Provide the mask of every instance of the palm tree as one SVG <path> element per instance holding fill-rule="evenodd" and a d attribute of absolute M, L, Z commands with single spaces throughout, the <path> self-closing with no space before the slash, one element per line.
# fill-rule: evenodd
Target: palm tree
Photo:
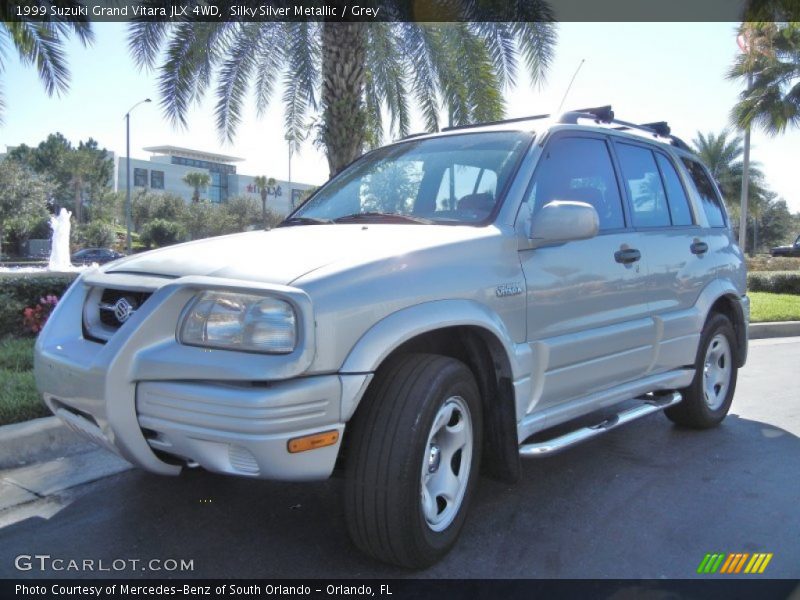
<path fill-rule="evenodd" d="M 748 48 L 738 58 L 728 74 L 728 78 L 748 81 L 752 77 L 752 84 L 740 94 L 740 100 L 734 107 L 731 114 L 733 121 L 742 128 L 758 125 L 771 135 L 783 133 L 788 126 L 800 127 L 800 22 L 751 22 L 740 25 L 740 35 L 746 39 Z"/>
<path fill-rule="evenodd" d="M 95 172 L 95 158 L 83 148 L 74 150 L 65 156 L 64 161 L 65 170 L 70 173 L 69 186 L 73 194 L 74 200 L 74 214 L 76 223 L 82 223 L 83 196 L 90 179 Z"/>
<path fill-rule="evenodd" d="M 499 118 L 505 110 L 501 91 L 506 84 L 514 84 L 520 59 L 524 62 L 535 82 L 541 82 L 552 59 L 556 33 L 548 3 L 511 0 L 496 4 L 504 22 L 470 22 L 427 24 L 408 22 L 379 23 L 315 22 L 279 23 L 133 22 L 128 43 L 138 66 L 158 68 L 163 110 L 174 123 L 184 125 L 189 108 L 216 79 L 216 124 L 220 134 L 230 142 L 241 120 L 243 105 L 252 86 L 259 116 L 269 106 L 277 80 L 283 81 L 286 137 L 299 140 L 311 110 L 320 114 L 316 137 L 326 150 L 331 176 L 360 155 L 366 146 L 380 144 L 384 131 L 383 114 L 390 116 L 389 130 L 401 136 L 409 133 L 411 117 L 410 99 L 416 100 L 428 131 L 438 130 L 440 108 L 448 107 L 454 125 Z"/>
<path fill-rule="evenodd" d="M 193 188 L 192 202 L 196 203 L 200 201 L 200 195 L 201 191 L 208 187 L 211 182 L 211 178 L 208 173 L 200 172 L 188 172 L 181 180 L 188 186 Z"/>
<path fill-rule="evenodd" d="M 716 180 L 725 198 L 730 201 L 738 204 L 741 194 L 743 175 L 743 140 L 741 134 L 734 134 L 727 129 L 717 134 L 713 132 L 706 133 L 698 132 L 692 143 L 695 152 L 709 169 Z M 751 162 L 749 167 L 750 187 L 750 194 L 755 199 L 764 194 L 764 177 L 758 162 Z"/>
<path fill-rule="evenodd" d="M 266 224 L 267 212 L 267 197 L 270 188 L 276 185 L 276 181 L 273 177 L 260 176 L 254 177 L 253 183 L 260 194 L 262 205 L 262 222 Z"/>
<path fill-rule="evenodd" d="M 716 180 L 724 197 L 728 202 L 732 220 L 738 222 L 741 218 L 741 195 L 743 183 L 743 137 L 739 134 L 733 134 L 728 130 L 724 130 L 718 134 L 711 132 L 704 134 L 699 131 L 692 143 L 695 152 L 709 169 Z M 766 188 L 765 178 L 758 162 L 749 162 L 749 197 L 747 221 L 753 220 L 755 232 L 759 218 L 776 195 Z M 748 249 L 752 244 L 752 252 L 755 252 L 754 239 L 748 239 Z"/>
<path fill-rule="evenodd" d="M 12 13 L 20 3 L 4 2 L 0 4 L 0 49 L 10 46 L 14 46 L 22 63 L 28 65 L 35 65 L 47 95 L 60 95 L 68 90 L 70 74 L 64 53 L 64 39 L 74 33 L 85 47 L 94 41 L 91 25 L 85 17 L 69 17 L 69 21 L 64 17 L 50 15 L 51 6 L 57 3 L 49 0 L 44 0 L 32 5 L 45 10 L 49 20 L 37 21 L 18 17 Z M 68 0 L 57 4 L 62 7 L 79 6 L 78 1 Z M 0 88 L 0 123 L 4 112 L 5 105 Z M 0 51 L 0 73 L 4 70 L 4 53 Z"/>

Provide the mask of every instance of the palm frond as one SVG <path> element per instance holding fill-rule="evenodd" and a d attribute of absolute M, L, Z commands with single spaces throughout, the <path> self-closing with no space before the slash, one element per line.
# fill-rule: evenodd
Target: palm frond
<path fill-rule="evenodd" d="M 261 24 L 257 22 L 237 23 L 225 58 L 220 69 L 216 93 L 217 101 L 215 112 L 217 128 L 228 142 L 233 141 L 236 128 L 241 120 L 242 105 L 249 88 L 251 75 L 256 65 L 256 52 L 260 45 L 261 33 Z"/>
<path fill-rule="evenodd" d="M 284 50 L 286 70 L 284 76 L 285 130 L 288 139 L 299 139 L 303 136 L 308 108 L 317 109 L 316 93 L 319 77 L 319 44 L 314 23 L 301 22 L 299 23 L 287 23 L 286 46 Z"/>

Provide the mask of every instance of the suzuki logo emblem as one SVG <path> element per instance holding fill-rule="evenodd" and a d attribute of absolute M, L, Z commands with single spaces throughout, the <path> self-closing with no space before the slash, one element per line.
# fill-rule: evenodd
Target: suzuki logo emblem
<path fill-rule="evenodd" d="M 135 311 L 134 306 L 124 297 L 120 297 L 113 306 L 114 315 L 121 324 L 127 321 Z"/>

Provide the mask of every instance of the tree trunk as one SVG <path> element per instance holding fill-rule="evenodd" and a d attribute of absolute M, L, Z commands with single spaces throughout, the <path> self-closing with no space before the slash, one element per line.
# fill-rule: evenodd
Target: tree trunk
<path fill-rule="evenodd" d="M 75 187 L 74 207 L 75 211 L 75 220 L 76 224 L 80 224 L 82 216 L 82 185 L 76 182 Z"/>
<path fill-rule="evenodd" d="M 262 221 L 265 226 L 266 224 L 266 211 L 267 197 L 267 193 L 266 189 L 262 189 L 260 192 L 262 203 Z"/>
<path fill-rule="evenodd" d="M 362 153 L 366 135 L 366 117 L 362 99 L 365 79 L 366 44 L 366 27 L 364 23 L 326 22 L 322 26 L 322 89 L 321 94 L 322 116 L 322 138 L 326 148 L 331 178 Z"/>

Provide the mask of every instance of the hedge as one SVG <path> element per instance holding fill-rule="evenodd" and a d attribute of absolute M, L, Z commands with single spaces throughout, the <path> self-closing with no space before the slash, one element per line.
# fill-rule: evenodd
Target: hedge
<path fill-rule="evenodd" d="M 40 273 L 0 273 L 0 338 L 9 335 L 33 335 L 23 329 L 23 312 L 25 308 L 35 306 L 39 303 L 39 299 L 50 294 L 55 295 L 60 298 L 76 277 L 78 273 L 52 273 L 44 271 Z"/>
<path fill-rule="evenodd" d="M 748 273 L 748 288 L 750 291 L 788 294 L 796 294 L 800 295 L 800 272 L 796 271 L 763 271 Z"/>

